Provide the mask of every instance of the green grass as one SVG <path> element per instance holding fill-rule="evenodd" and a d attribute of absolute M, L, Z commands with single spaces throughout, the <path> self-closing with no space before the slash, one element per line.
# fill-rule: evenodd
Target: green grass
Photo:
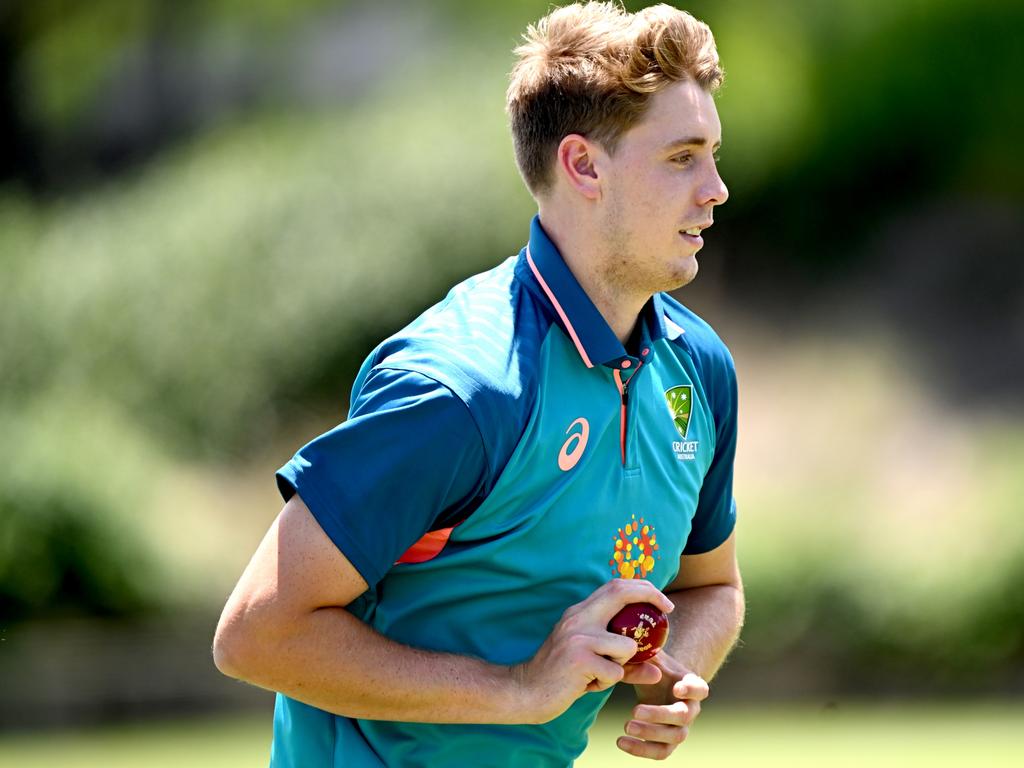
<path fill-rule="evenodd" d="M 208 717 L 201 720 L 180 720 L 54 733 L 37 733 L 0 736 L 0 768 L 141 768 L 184 768 L 189 765 L 204 768 L 238 768 L 268 764 L 271 722 L 269 714 L 256 716 Z"/>
<path fill-rule="evenodd" d="M 699 765 L 729 766 L 842 768 L 868 765 L 872 768 L 922 766 L 935 767 L 972 765 L 994 768 L 1024 765 L 1024 701 L 980 704 L 964 702 L 928 705 L 841 706 L 831 709 L 766 704 L 756 707 L 709 706 L 689 738 L 668 763 Z M 52 767 L 75 768 L 167 767 L 239 768 L 267 764 L 271 718 L 251 715 L 174 721 L 72 732 L 0 736 L 0 768 Z M 626 714 L 608 710 L 593 731 L 589 748 L 576 765 L 580 768 L 647 764 L 618 751 L 614 744 Z"/>
<path fill-rule="evenodd" d="M 1024 765 L 1024 703 L 1005 704 L 960 702 L 947 705 L 840 706 L 833 709 L 785 706 L 768 703 L 760 707 L 707 707 L 687 739 L 670 761 L 692 765 L 737 766 L 801 768 L 858 768 L 974 766 L 993 768 Z M 642 764 L 640 760 L 624 755 L 613 745 L 626 719 L 608 714 L 600 720 L 591 735 L 590 747 L 577 764 L 580 768 Z"/>

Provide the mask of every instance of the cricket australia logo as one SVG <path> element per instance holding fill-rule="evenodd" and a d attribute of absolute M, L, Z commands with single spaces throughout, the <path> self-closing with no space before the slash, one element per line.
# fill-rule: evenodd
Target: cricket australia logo
<path fill-rule="evenodd" d="M 680 385 L 668 389 L 665 393 L 667 406 L 675 427 L 681 439 L 672 443 L 672 448 L 678 460 L 683 461 L 695 460 L 699 442 L 695 440 L 687 440 L 692 410 L 692 385 Z"/>

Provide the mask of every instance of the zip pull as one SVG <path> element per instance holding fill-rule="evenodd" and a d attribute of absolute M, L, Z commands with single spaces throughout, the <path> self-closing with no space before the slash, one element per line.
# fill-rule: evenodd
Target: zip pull
<path fill-rule="evenodd" d="M 613 375 L 617 388 L 620 394 L 620 442 L 621 460 L 624 468 L 626 465 L 626 445 L 628 402 L 628 381 L 624 383 L 619 369 L 614 369 Z"/>
<path fill-rule="evenodd" d="M 620 442 L 621 460 L 624 468 L 626 465 L 626 444 L 628 413 L 628 385 L 632 378 L 636 376 L 643 364 L 643 361 L 639 361 L 631 377 L 624 382 L 622 379 L 621 369 L 617 368 L 613 369 L 613 377 L 620 395 Z"/>

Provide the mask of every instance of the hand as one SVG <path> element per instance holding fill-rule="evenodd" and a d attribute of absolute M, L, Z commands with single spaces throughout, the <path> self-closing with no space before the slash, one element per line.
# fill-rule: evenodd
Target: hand
<path fill-rule="evenodd" d="M 667 758 L 688 735 L 689 727 L 700 713 L 701 703 L 709 694 L 708 684 L 696 674 L 687 670 L 663 651 L 650 660 L 660 670 L 664 683 L 672 683 L 666 694 L 664 686 L 652 686 L 648 689 L 637 688 L 640 702 L 633 710 L 631 719 L 625 725 L 626 736 L 620 737 L 617 741 L 618 748 L 634 756 L 660 760 Z M 646 685 L 635 680 L 623 678 L 625 682 Z"/>
<path fill-rule="evenodd" d="M 548 722 L 564 712 L 584 693 L 608 689 L 623 679 L 625 674 L 623 666 L 637 651 L 635 640 L 606 631 L 612 617 L 628 603 L 649 602 L 669 613 L 674 607 L 670 600 L 648 581 L 633 579 L 615 579 L 603 585 L 583 601 L 568 608 L 535 655 L 530 661 L 512 668 L 512 675 L 522 702 L 523 722 L 536 723 Z M 661 674 L 653 665 L 643 664 L 644 670 L 631 671 L 632 677 L 640 677 L 644 683 L 657 682 Z"/>

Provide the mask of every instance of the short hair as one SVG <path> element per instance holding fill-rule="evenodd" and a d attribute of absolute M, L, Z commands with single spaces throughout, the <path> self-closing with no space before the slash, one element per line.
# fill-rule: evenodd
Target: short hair
<path fill-rule="evenodd" d="M 558 144 L 572 132 L 591 138 L 613 154 L 622 135 L 645 116 L 651 95 L 672 83 L 690 79 L 711 94 L 719 88 L 724 77 L 710 27 L 686 12 L 662 3 L 631 14 L 613 2 L 585 2 L 557 8 L 528 28 L 520 45 L 514 49 L 517 60 L 510 75 L 506 106 L 511 126 L 517 164 L 529 191 L 535 196 L 551 188 L 552 168 Z"/>

